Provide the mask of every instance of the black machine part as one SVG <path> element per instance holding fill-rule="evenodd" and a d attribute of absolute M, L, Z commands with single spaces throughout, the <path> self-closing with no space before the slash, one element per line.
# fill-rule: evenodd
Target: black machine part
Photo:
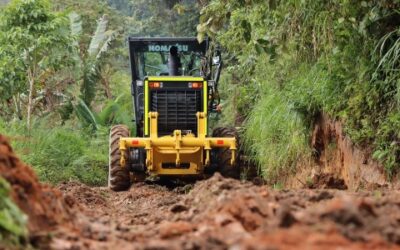
<path fill-rule="evenodd" d="M 131 92 L 133 97 L 133 104 L 135 112 L 136 136 L 144 136 L 144 125 L 143 121 L 144 113 L 144 81 L 146 77 L 141 77 L 139 68 L 142 58 L 143 52 L 148 52 L 150 48 L 162 49 L 167 48 L 169 49 L 168 67 L 169 75 L 177 76 L 182 74 L 180 68 L 182 67 L 179 56 L 180 52 L 177 48 L 182 49 L 182 45 L 190 52 L 201 54 L 202 66 L 199 74 L 209 82 L 209 90 L 208 92 L 211 96 L 208 105 L 210 111 L 216 110 L 216 108 L 219 103 L 219 96 L 217 88 L 222 64 L 220 49 L 217 47 L 209 48 L 209 41 L 207 39 L 200 44 L 195 37 L 185 38 L 143 38 L 131 37 L 127 40 L 129 41 L 130 60 L 132 76 Z M 192 66 L 188 66 L 190 71 Z"/>
<path fill-rule="evenodd" d="M 169 74 L 171 76 L 176 76 L 180 75 L 180 71 L 181 63 L 180 58 L 178 53 L 178 49 L 176 46 L 172 46 L 170 49 L 169 54 L 168 64 Z"/>
<path fill-rule="evenodd" d="M 145 172 L 146 168 L 144 163 L 145 161 L 146 156 L 145 155 L 145 150 L 141 148 L 130 148 L 130 149 L 128 153 L 128 162 L 129 170 L 132 172 Z"/>

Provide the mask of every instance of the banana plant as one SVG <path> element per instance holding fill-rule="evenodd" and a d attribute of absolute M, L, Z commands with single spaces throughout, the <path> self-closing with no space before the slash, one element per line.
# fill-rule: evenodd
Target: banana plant
<path fill-rule="evenodd" d="M 94 130 L 98 130 L 101 126 L 105 126 L 107 122 L 101 118 L 105 115 L 95 113 L 91 108 L 91 104 L 95 96 L 97 84 L 101 81 L 101 67 L 105 56 L 109 50 L 111 43 L 115 40 L 117 31 L 108 30 L 108 20 L 106 15 L 102 15 L 97 22 L 97 26 L 86 49 L 81 49 L 86 47 L 84 46 L 79 46 L 79 41 L 82 36 L 82 23 L 80 15 L 74 12 L 69 15 L 70 23 L 70 31 L 72 36 L 76 37 L 75 47 L 77 48 L 76 54 L 74 56 L 77 63 L 78 74 L 75 76 L 78 80 L 79 86 L 73 86 L 69 89 L 70 99 L 67 105 L 72 106 L 80 122 L 85 126 L 91 127 Z M 117 106 L 118 97 L 117 100 L 109 103 L 104 107 L 105 113 L 113 113 L 106 110 L 115 110 Z"/>
<path fill-rule="evenodd" d="M 101 65 L 104 58 L 116 36 L 116 31 L 111 30 L 107 30 L 108 22 L 107 14 L 99 18 L 96 29 L 92 36 L 86 51 L 82 51 L 78 49 L 76 57 L 78 57 L 78 67 L 81 68 L 79 77 L 80 83 L 80 94 L 79 96 L 89 108 L 95 96 L 96 85 L 99 81 L 101 76 L 100 73 Z M 73 12 L 69 15 L 71 34 L 79 39 L 82 34 L 82 22 L 80 17 L 77 13 Z M 78 41 L 76 44 L 78 48 Z"/>
<path fill-rule="evenodd" d="M 133 115 L 129 112 L 131 108 L 126 106 L 131 104 L 129 101 L 130 95 L 125 93 L 112 100 L 108 100 L 107 102 L 101 111 L 97 112 L 94 111 L 89 107 L 86 104 L 82 99 L 78 98 L 76 103 L 74 107 L 76 114 L 79 120 L 84 126 L 89 127 L 93 130 L 99 130 L 103 127 L 109 126 L 113 124 L 129 124 L 131 116 Z"/>

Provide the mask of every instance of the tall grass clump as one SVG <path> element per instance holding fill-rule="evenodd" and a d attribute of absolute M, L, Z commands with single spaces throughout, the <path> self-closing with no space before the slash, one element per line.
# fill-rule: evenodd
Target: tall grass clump
<path fill-rule="evenodd" d="M 64 181 L 69 181 L 73 180 L 80 181 L 89 185 L 105 185 L 107 177 L 108 151 L 108 130 L 105 128 L 94 133 L 91 130 L 80 127 L 76 124 L 71 123 L 61 126 L 48 125 L 52 123 L 47 119 L 42 118 L 35 121 L 30 131 L 19 121 L 0 123 L 0 133 L 4 134 L 10 137 L 13 146 L 17 153 L 23 161 L 32 166 L 38 175 L 41 181 L 47 182 L 55 184 Z"/>
<path fill-rule="evenodd" d="M 292 103 L 290 99 L 289 101 L 281 92 L 277 90 L 266 94 L 256 102 L 245 123 L 245 130 L 244 135 L 246 147 L 248 151 L 254 158 L 255 162 L 262 166 L 261 171 L 262 175 L 268 179 L 273 180 L 280 175 L 284 173 L 288 174 L 295 169 L 297 162 L 309 151 L 306 140 L 307 134 L 303 124 L 303 121 L 299 114 L 291 109 Z"/>

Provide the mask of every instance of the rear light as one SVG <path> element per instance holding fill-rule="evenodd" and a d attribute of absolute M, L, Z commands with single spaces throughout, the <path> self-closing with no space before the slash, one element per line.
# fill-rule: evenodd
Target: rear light
<path fill-rule="evenodd" d="M 224 140 L 217 140 L 217 144 L 219 145 L 223 145 L 224 144 Z"/>
<path fill-rule="evenodd" d="M 132 143 L 132 145 L 138 145 L 139 143 L 139 141 L 137 140 L 133 140 Z"/>
<path fill-rule="evenodd" d="M 190 88 L 202 88 L 203 86 L 203 84 L 198 82 L 191 82 L 193 83 L 189 83 L 188 86 Z"/>
<path fill-rule="evenodd" d="M 150 88 L 162 88 L 163 86 L 164 85 L 160 82 L 150 82 L 149 85 Z"/>

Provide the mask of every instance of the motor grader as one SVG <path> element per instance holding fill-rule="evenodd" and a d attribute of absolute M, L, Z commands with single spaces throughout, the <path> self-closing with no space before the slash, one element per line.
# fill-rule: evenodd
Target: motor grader
<path fill-rule="evenodd" d="M 134 119 L 136 134 L 133 138 L 127 125 L 117 125 L 112 127 L 110 132 L 109 153 L 109 187 L 115 191 L 127 190 L 133 182 L 142 180 L 147 176 L 155 176 L 173 178 L 202 177 L 206 174 L 219 171 L 224 175 L 238 178 L 239 172 L 237 164 L 237 132 L 232 128 L 219 127 L 209 132 L 209 122 L 210 114 L 219 111 L 219 102 L 218 83 L 222 65 L 221 54 L 217 46 L 209 46 L 208 39 L 200 43 L 196 38 L 142 38 L 132 37 L 128 39 L 129 47 L 131 72 L 132 76 L 131 91 L 133 99 Z"/>

